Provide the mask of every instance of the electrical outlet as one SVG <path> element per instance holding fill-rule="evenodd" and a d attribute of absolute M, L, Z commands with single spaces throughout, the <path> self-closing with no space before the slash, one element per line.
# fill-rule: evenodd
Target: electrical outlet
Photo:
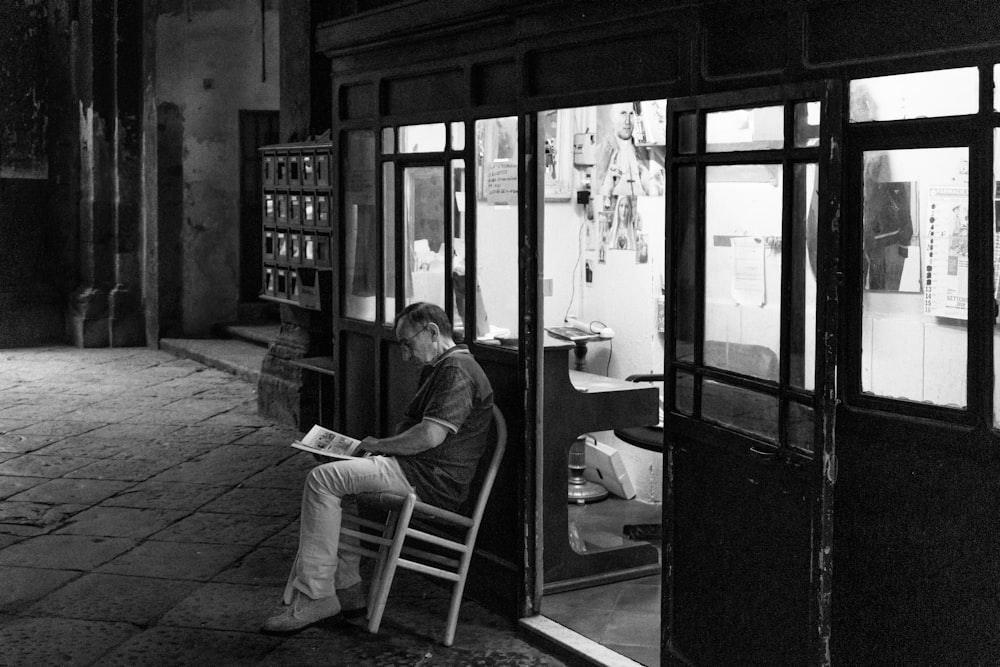
<path fill-rule="evenodd" d="M 542 286 L 543 296 L 553 296 L 553 280 L 550 278 L 543 278 L 542 282 Z"/>

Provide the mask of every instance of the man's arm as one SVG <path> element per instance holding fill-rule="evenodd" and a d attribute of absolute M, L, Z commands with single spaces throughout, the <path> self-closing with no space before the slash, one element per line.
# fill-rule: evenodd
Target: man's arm
<path fill-rule="evenodd" d="M 366 437 L 361 443 L 360 449 L 376 454 L 393 455 L 413 455 L 440 445 L 450 433 L 446 427 L 435 421 L 425 419 L 398 434 L 385 438 Z"/>

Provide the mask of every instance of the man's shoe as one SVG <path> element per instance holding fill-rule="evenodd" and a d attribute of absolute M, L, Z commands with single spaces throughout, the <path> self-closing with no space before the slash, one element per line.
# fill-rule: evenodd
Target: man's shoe
<path fill-rule="evenodd" d="M 339 614 L 341 610 L 341 605 L 336 595 L 330 597 L 313 600 L 296 590 L 293 599 L 292 604 L 288 605 L 282 612 L 265 620 L 261 627 L 261 631 L 265 633 L 283 634 L 297 632 L 302 630 L 319 621 Z"/>
<path fill-rule="evenodd" d="M 356 617 L 364 614 L 367 610 L 366 597 L 362 581 L 350 587 L 337 591 L 337 596 L 340 601 L 344 617 Z"/>

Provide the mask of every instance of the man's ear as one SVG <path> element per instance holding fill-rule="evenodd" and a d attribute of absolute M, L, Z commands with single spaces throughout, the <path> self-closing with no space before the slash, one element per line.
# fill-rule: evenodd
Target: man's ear
<path fill-rule="evenodd" d="M 438 325 L 430 321 L 427 326 L 428 329 L 431 333 L 433 338 L 437 337 L 440 333 L 440 329 Z"/>

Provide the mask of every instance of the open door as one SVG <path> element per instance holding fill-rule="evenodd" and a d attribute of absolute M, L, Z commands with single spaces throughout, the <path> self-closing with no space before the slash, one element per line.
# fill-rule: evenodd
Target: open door
<path fill-rule="evenodd" d="M 830 262 L 837 238 L 832 233 L 837 190 L 829 179 L 838 171 L 829 148 L 840 102 L 837 86 L 820 84 L 737 92 L 668 101 L 668 270 L 666 331 L 665 438 L 668 460 L 665 529 L 670 545 L 664 560 L 664 635 L 669 651 L 697 665 L 733 664 L 814 665 L 829 634 L 828 606 L 815 604 L 829 584 L 829 565 L 820 557 L 829 537 L 825 513 L 832 485 L 824 475 L 824 460 L 833 447 L 832 406 L 836 345 L 836 291 Z"/>

